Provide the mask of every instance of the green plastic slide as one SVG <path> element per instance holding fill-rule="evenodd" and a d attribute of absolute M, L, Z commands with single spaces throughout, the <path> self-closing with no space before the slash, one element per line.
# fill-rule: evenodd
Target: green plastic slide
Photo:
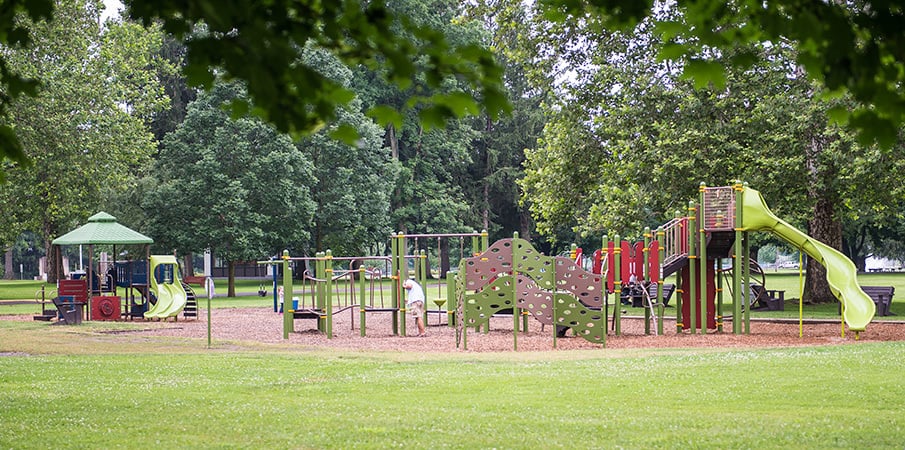
<path fill-rule="evenodd" d="M 143 317 L 163 319 L 176 316 L 182 311 L 186 304 L 187 296 L 179 278 L 177 261 L 173 255 L 152 255 L 150 259 L 151 271 L 151 281 L 150 288 L 157 298 L 156 303 L 149 308 Z"/>
<path fill-rule="evenodd" d="M 746 187 L 743 196 L 742 227 L 747 231 L 770 231 L 782 239 L 796 246 L 825 267 L 827 280 L 833 293 L 844 306 L 843 318 L 851 331 L 863 331 L 874 315 L 876 307 L 870 297 L 862 290 L 857 281 L 857 271 L 853 262 L 837 250 L 812 238 L 775 216 L 767 206 L 760 192 Z"/>

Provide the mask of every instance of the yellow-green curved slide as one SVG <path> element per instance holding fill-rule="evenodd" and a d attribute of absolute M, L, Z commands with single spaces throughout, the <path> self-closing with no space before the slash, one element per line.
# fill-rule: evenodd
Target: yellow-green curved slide
<path fill-rule="evenodd" d="M 150 257 L 151 271 L 150 289 L 156 296 L 157 300 L 144 315 L 145 318 L 157 318 L 164 319 L 178 315 L 186 305 L 187 295 L 181 284 L 179 277 L 177 261 L 173 255 L 153 255 Z"/>
<path fill-rule="evenodd" d="M 770 231 L 782 239 L 796 246 L 826 267 L 826 276 L 832 292 L 844 305 L 843 318 L 851 331 L 863 331 L 874 315 L 876 307 L 870 297 L 862 290 L 857 281 L 857 271 L 853 262 L 837 250 L 812 238 L 775 216 L 767 206 L 760 192 L 746 187 L 743 196 L 742 228 L 746 231 Z"/>

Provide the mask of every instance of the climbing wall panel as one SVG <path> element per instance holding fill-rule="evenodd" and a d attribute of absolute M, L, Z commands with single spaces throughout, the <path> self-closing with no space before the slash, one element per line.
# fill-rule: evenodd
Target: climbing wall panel
<path fill-rule="evenodd" d="M 477 293 L 466 292 L 464 296 L 465 320 L 464 326 L 469 327 L 476 327 L 487 323 L 492 315 L 504 309 L 512 309 L 514 306 L 514 289 L 512 276 L 499 276 Z"/>
<path fill-rule="evenodd" d="M 553 325 L 553 296 L 551 291 L 542 289 L 529 277 L 522 275 L 518 275 L 518 307 L 528 311 L 537 320 L 544 324 L 549 325 Z"/>
<path fill-rule="evenodd" d="M 513 255 L 512 251 L 513 239 L 504 239 L 496 242 L 485 251 L 478 256 L 466 259 L 465 270 L 466 268 L 466 289 L 473 291 L 481 290 L 484 286 L 493 281 L 496 277 L 510 274 L 512 270 L 512 263 Z"/>
<path fill-rule="evenodd" d="M 557 293 L 555 296 L 556 324 L 559 326 L 565 326 L 571 328 L 579 336 L 591 342 L 603 344 L 605 338 L 606 330 L 606 322 L 602 311 L 596 310 L 591 310 L 580 303 L 576 297 L 570 295 Z"/>
<path fill-rule="evenodd" d="M 556 277 L 556 283 L 557 291 L 567 291 L 578 298 L 584 305 L 592 307 L 601 307 L 602 303 L 602 276 L 586 271 L 568 258 L 562 257 L 555 257 Z"/>
<path fill-rule="evenodd" d="M 549 290 L 554 288 L 552 276 L 554 272 L 553 258 L 542 254 L 535 249 L 529 242 L 523 239 L 513 239 L 513 243 L 516 247 L 517 258 L 513 263 L 516 271 L 521 274 L 525 274 L 534 280 L 540 288 Z"/>

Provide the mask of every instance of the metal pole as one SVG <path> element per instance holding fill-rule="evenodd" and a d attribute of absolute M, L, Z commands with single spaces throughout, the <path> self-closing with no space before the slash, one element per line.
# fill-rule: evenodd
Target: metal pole
<path fill-rule="evenodd" d="M 399 264 L 398 257 L 399 253 L 398 244 L 398 235 L 392 235 L 390 240 L 391 246 L 391 274 L 390 278 L 391 282 L 391 305 L 394 311 L 392 314 L 392 330 L 394 335 L 398 335 L 398 319 L 399 297 L 399 291 L 398 287 L 401 282 L 399 279 Z"/>
<path fill-rule="evenodd" d="M 702 182 L 699 187 L 698 219 L 699 228 L 700 282 L 700 290 L 701 334 L 707 334 L 709 297 L 708 292 L 708 276 L 709 262 L 707 256 L 707 249 L 705 211 L 706 206 L 704 202 L 706 185 Z"/>
<path fill-rule="evenodd" d="M 615 294 L 614 319 L 614 332 L 616 336 L 621 335 L 621 303 L 622 287 L 623 281 L 621 275 L 621 242 L 620 237 L 618 234 L 614 236 L 614 290 Z"/>
<path fill-rule="evenodd" d="M 663 335 L 664 333 L 663 323 L 664 311 L 663 287 L 665 282 L 662 272 L 662 265 L 665 260 L 666 245 L 665 244 L 665 233 L 662 228 L 658 228 L 656 234 L 657 236 L 659 256 L 659 265 L 657 269 L 660 273 L 657 291 L 658 315 L 659 319 L 657 327 L 657 331 L 658 335 Z"/>
<path fill-rule="evenodd" d="M 324 317 L 325 319 L 324 330 L 328 339 L 332 339 L 332 320 L 333 298 L 333 287 L 332 282 L 333 272 L 332 251 L 328 249 L 325 254 L 325 258 L 323 262 L 324 266 L 325 282 L 325 313 Z"/>
<path fill-rule="evenodd" d="M 211 322 L 211 300 L 214 294 L 215 287 L 213 278 L 210 276 L 208 276 L 205 281 L 205 286 L 207 293 L 207 347 L 211 349 L 212 343 Z"/>
<path fill-rule="evenodd" d="M 359 269 L 359 282 L 360 290 L 359 288 L 360 297 L 359 301 L 360 319 L 360 336 L 365 338 L 366 330 L 366 304 L 365 300 L 366 282 L 366 268 L 362 265 Z"/>
<path fill-rule="evenodd" d="M 689 304 L 690 316 L 689 321 L 691 334 L 697 334 L 698 314 L 697 309 L 699 301 L 698 297 L 697 280 L 697 270 L 699 266 L 695 243 L 696 227 L 695 213 L 696 209 L 693 202 L 689 202 L 688 209 L 688 229 L 686 233 L 686 238 L 689 254 Z"/>
<path fill-rule="evenodd" d="M 734 188 L 736 195 L 736 209 L 734 226 L 736 237 L 735 235 L 733 265 L 733 334 L 741 334 L 741 304 L 743 296 L 741 276 L 742 268 L 740 259 L 743 253 L 742 241 L 744 232 L 742 227 L 743 223 L 743 209 L 744 187 L 740 181 L 735 181 Z"/>
<path fill-rule="evenodd" d="M 643 243 L 642 252 L 643 256 L 642 261 L 642 277 L 640 281 L 642 288 L 646 290 L 646 286 L 644 282 L 649 279 L 649 270 L 648 266 L 649 262 L 649 250 L 651 239 L 650 227 L 645 227 L 643 233 Z M 642 304 L 644 309 L 645 323 L 644 325 L 645 335 L 650 335 L 650 328 L 651 312 L 649 295 L 642 293 Z M 648 305 L 643 305 L 645 298 L 647 301 Z"/>
<path fill-rule="evenodd" d="M 283 312 L 284 310 L 283 319 L 284 324 L 283 329 L 283 338 L 288 339 L 290 332 L 294 332 L 294 311 L 291 311 L 286 305 L 286 299 L 291 298 L 293 291 L 292 269 L 290 263 L 288 250 L 284 250 L 283 255 Z"/>
<path fill-rule="evenodd" d="M 519 245 L 517 245 L 515 241 L 519 239 L 519 235 L 516 231 L 513 235 L 512 256 L 511 264 L 512 292 L 513 333 L 513 350 L 517 352 L 517 346 L 519 326 L 519 309 L 517 304 L 518 294 L 517 282 L 518 276 L 518 271 L 516 261 L 519 261 L 518 251 Z M 482 240 L 486 238 L 486 230 L 482 234 Z M 489 330 L 489 317 L 487 329 Z M 553 271 L 555 273 L 555 267 Z"/>

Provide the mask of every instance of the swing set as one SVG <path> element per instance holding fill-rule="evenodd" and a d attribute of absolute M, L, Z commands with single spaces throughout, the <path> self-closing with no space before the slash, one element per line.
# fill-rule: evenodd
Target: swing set
<path fill-rule="evenodd" d="M 419 248 L 419 244 L 436 238 L 438 257 L 443 253 L 443 239 L 459 239 L 459 257 L 464 256 L 466 238 L 471 238 L 471 255 L 481 254 L 488 246 L 488 233 L 484 231 L 477 233 L 405 234 L 401 232 L 390 236 L 391 256 L 362 256 L 348 257 L 336 256 L 329 250 L 317 254 L 313 257 L 293 257 L 285 250 L 280 259 L 273 259 L 256 263 L 273 266 L 274 312 L 283 312 L 283 338 L 288 339 L 289 333 L 294 332 L 294 319 L 312 319 L 317 321 L 317 330 L 333 338 L 333 317 L 346 311 L 350 313 L 352 330 L 355 328 L 355 309 L 358 309 L 360 321 L 359 330 L 362 337 L 366 336 L 367 314 L 372 313 L 392 313 L 392 334 L 406 336 L 406 321 L 405 294 L 401 283 L 406 279 L 413 278 L 423 286 L 427 297 L 431 298 L 436 310 L 425 309 L 424 321 L 428 323 L 428 313 L 438 314 L 437 325 L 443 325 L 443 306 L 446 305 L 447 324 L 453 326 L 455 322 L 455 304 L 446 300 L 454 297 L 454 283 L 443 284 L 444 275 L 438 267 L 437 283 L 428 285 L 430 272 L 426 250 Z M 295 291 L 293 276 L 294 267 L 301 263 L 306 267 L 301 277 L 303 287 L 300 294 Z M 390 296 L 385 297 L 384 277 L 390 279 Z M 364 261 L 378 261 L 370 268 L 365 267 Z M 436 286 L 436 297 L 428 294 Z M 373 266 L 379 266 L 381 261 L 385 270 Z M 357 262 L 360 268 L 352 269 Z M 414 244 L 410 251 L 409 242 Z M 341 268 L 347 264 L 349 269 Z"/>

